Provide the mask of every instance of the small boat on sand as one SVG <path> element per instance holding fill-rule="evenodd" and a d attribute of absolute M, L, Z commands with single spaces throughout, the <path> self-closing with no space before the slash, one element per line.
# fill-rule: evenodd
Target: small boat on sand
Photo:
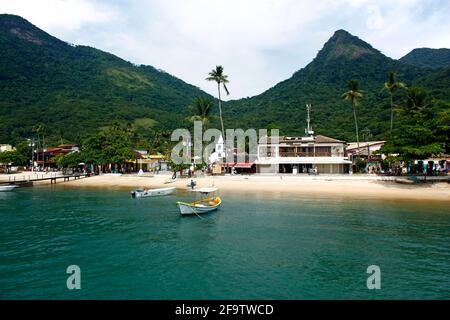
<path fill-rule="evenodd" d="M 164 184 L 168 184 L 173 183 L 177 181 L 177 178 L 172 178 L 164 182 Z"/>
<path fill-rule="evenodd" d="M 143 189 L 137 189 L 130 192 L 132 198 L 153 197 L 158 196 L 162 196 L 171 194 L 177 189 L 174 187 L 170 187 L 168 188 L 148 189 L 147 190 Z"/>
<path fill-rule="evenodd" d="M 11 191 L 19 187 L 16 185 L 0 185 L 0 192 L 6 192 Z"/>
<path fill-rule="evenodd" d="M 221 198 L 213 195 L 217 190 L 217 188 L 200 188 L 192 191 L 198 192 L 206 197 L 202 200 L 191 203 L 181 202 L 179 201 L 176 203 L 179 208 L 181 215 L 187 215 L 198 214 L 210 212 L 218 209 L 222 202 Z"/>
<path fill-rule="evenodd" d="M 395 182 L 401 184 L 405 184 L 410 185 L 415 184 L 415 181 L 411 179 L 395 178 L 397 179 L 394 179 Z"/>

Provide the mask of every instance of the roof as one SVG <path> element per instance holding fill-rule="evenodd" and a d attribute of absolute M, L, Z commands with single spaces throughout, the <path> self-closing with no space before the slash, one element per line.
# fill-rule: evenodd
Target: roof
<path fill-rule="evenodd" d="M 260 140 L 261 143 L 272 143 L 272 140 L 276 140 L 278 138 L 279 142 L 288 143 L 286 142 L 309 143 L 307 142 L 312 143 L 312 142 L 317 143 L 346 143 L 343 141 L 339 140 L 329 137 L 322 135 L 315 135 L 317 136 L 309 137 L 291 137 L 287 136 L 271 137 L 262 137 Z"/>
<path fill-rule="evenodd" d="M 339 140 L 325 136 L 321 135 L 317 135 L 316 137 L 315 135 L 315 142 L 318 143 L 344 143 L 344 141 Z"/>
<path fill-rule="evenodd" d="M 75 147 L 80 145 L 77 144 L 61 144 L 57 147 L 63 148 L 66 147 Z"/>
<path fill-rule="evenodd" d="M 255 164 L 252 162 L 248 162 L 250 163 L 244 162 L 227 162 L 222 165 L 224 166 L 239 168 L 250 168 Z"/>
<path fill-rule="evenodd" d="M 360 148 L 361 148 L 365 147 L 366 149 L 369 144 L 369 147 L 372 146 L 380 144 L 384 144 L 387 142 L 385 141 L 370 141 L 366 142 L 359 142 Z M 348 145 L 347 150 L 357 149 L 357 142 L 349 142 Z"/>

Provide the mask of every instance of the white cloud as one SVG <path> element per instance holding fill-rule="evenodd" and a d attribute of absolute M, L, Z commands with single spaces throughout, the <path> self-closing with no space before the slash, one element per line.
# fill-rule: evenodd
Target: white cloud
<path fill-rule="evenodd" d="M 104 23 L 110 21 L 116 17 L 117 13 L 115 7 L 104 5 L 87 0 L 40 0 L 36 1 L 24 0 L 15 0 L 13 1 L 2 1 L 0 4 L 0 11 L 4 13 L 13 13 L 30 20 L 41 28 L 48 32 L 58 32 L 62 34 L 65 32 L 72 32 L 80 29 L 85 25 L 91 23 Z"/>
<path fill-rule="evenodd" d="M 450 24 L 447 18 L 450 6 L 447 1 L 427 0 L 423 1 L 415 0 L 380 1 L 370 0 L 302 0 L 142 0 L 90 1 L 84 0 L 6 1 L 0 0 L 0 12 L 19 14 L 46 31 L 68 42 L 90 45 L 115 54 L 135 63 L 149 64 L 168 72 L 211 93 L 215 94 L 215 86 L 204 80 L 208 72 L 217 64 L 222 64 L 230 79 L 231 98 L 250 96 L 262 92 L 309 63 L 328 38 L 338 29 L 345 29 L 367 41 L 387 55 L 398 58 L 416 47 L 426 46 L 435 47 L 450 47 Z"/>

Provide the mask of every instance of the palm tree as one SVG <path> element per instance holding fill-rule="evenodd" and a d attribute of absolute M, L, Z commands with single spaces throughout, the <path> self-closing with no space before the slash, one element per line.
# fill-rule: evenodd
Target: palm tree
<path fill-rule="evenodd" d="M 224 130 L 223 119 L 222 119 L 221 98 L 221 92 L 220 88 L 222 83 L 224 89 L 228 96 L 229 92 L 226 86 L 226 83 L 228 83 L 228 76 L 223 73 L 223 67 L 219 65 L 209 73 L 209 76 L 205 79 L 208 81 L 215 81 L 217 84 L 218 89 L 219 107 L 219 111 L 223 138 L 225 139 Z"/>
<path fill-rule="evenodd" d="M 405 111 L 409 113 L 412 113 L 416 111 L 420 111 L 420 110 L 425 108 L 429 105 L 427 102 L 427 93 L 425 89 L 418 87 L 412 87 L 407 90 L 407 94 L 405 106 Z"/>
<path fill-rule="evenodd" d="M 360 147 L 359 144 L 359 135 L 357 118 L 356 113 L 356 107 L 358 106 L 359 102 L 359 101 L 362 97 L 363 96 L 362 91 L 359 90 L 359 82 L 356 80 L 352 80 L 348 81 L 348 91 L 346 92 L 342 95 L 342 99 L 351 101 L 353 108 L 353 112 L 355 124 L 356 133 L 357 145 L 357 152 L 359 156 Z"/>
<path fill-rule="evenodd" d="M 389 93 L 390 97 L 391 114 L 390 123 L 390 137 L 392 137 L 393 123 L 394 111 L 393 98 L 394 92 L 398 89 L 406 89 L 406 85 L 404 83 L 400 82 L 396 82 L 396 73 L 392 72 L 389 72 L 388 77 L 388 81 L 384 83 L 384 85 L 383 89 L 387 91 Z"/>
<path fill-rule="evenodd" d="M 209 116 L 212 110 L 213 102 L 210 100 L 204 97 L 199 96 L 201 97 L 196 97 L 193 103 L 190 107 L 190 108 L 192 115 L 189 120 L 193 122 L 196 121 L 201 121 L 204 126 L 206 126 L 209 121 Z"/>

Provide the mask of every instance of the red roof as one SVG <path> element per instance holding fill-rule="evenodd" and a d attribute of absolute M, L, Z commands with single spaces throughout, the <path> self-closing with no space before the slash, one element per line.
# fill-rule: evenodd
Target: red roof
<path fill-rule="evenodd" d="M 236 162 L 234 163 L 224 163 L 223 166 L 233 167 L 238 168 L 250 168 L 255 164 L 252 162 L 253 163 Z"/>
<path fill-rule="evenodd" d="M 75 147 L 80 145 L 77 144 L 62 144 L 57 147 L 60 147 L 62 148 L 67 147 Z"/>

